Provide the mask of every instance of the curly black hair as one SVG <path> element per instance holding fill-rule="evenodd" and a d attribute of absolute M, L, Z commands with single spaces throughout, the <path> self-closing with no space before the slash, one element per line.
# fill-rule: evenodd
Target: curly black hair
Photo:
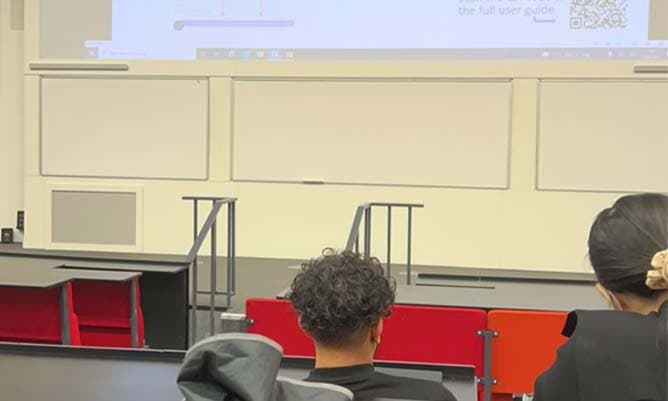
<path fill-rule="evenodd" d="M 302 328 L 318 342 L 330 345 L 345 345 L 359 329 L 372 326 L 382 318 L 389 316 L 395 298 L 396 282 L 391 278 L 385 277 L 383 268 L 377 258 L 363 256 L 357 253 L 349 251 L 337 252 L 329 248 L 324 250 L 322 256 L 302 265 L 302 270 L 293 281 L 288 297 L 299 315 Z"/>

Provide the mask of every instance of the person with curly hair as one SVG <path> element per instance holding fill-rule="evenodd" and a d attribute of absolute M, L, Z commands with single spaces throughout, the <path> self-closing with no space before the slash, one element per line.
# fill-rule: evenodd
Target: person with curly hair
<path fill-rule="evenodd" d="M 373 363 L 374 354 L 381 341 L 383 329 L 383 319 L 389 316 L 395 297 L 396 284 L 392 278 L 386 277 L 378 259 L 366 257 L 350 251 L 337 252 L 327 248 L 320 257 L 304 264 L 301 273 L 294 279 L 289 297 L 298 314 L 301 327 L 314 341 L 316 350 L 316 365 L 306 381 L 336 384 L 350 389 L 355 395 L 355 400 L 364 400 L 382 397 L 421 400 L 455 401 L 454 396 L 441 384 L 431 381 L 392 376 L 374 371 Z"/>

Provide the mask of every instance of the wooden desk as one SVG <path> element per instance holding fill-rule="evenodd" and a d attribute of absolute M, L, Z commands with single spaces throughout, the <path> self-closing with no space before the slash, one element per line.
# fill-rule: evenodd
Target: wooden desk
<path fill-rule="evenodd" d="M 159 349 L 188 349 L 189 271 L 187 266 L 179 265 L 146 264 L 140 263 L 127 263 L 73 260 L 59 260 L 56 269 L 64 271 L 74 270 L 79 272 L 86 271 L 92 273 L 111 274 L 121 272 L 137 274 L 141 274 L 140 284 L 141 304 L 144 315 L 144 322 L 146 343 L 149 347 Z"/>
<path fill-rule="evenodd" d="M 61 273 L 57 271 L 45 269 L 35 269 L 29 268 L 27 269 L 0 269 L 0 287 L 12 287 L 31 288 L 46 289 L 64 285 L 72 280 L 71 275 Z"/>
<path fill-rule="evenodd" d="M 506 309 L 552 311 L 570 311 L 576 309 L 608 309 L 608 306 L 595 290 L 593 275 L 585 273 L 562 273 L 510 271 L 506 277 L 503 270 L 466 269 L 460 268 L 444 268 L 437 274 L 421 274 L 416 285 L 397 284 L 396 299 L 397 304 L 491 309 Z M 277 294 L 277 298 L 285 298 L 291 289 L 287 288 Z"/>
<path fill-rule="evenodd" d="M 46 289 L 60 287 L 60 303 L 61 325 L 61 336 L 63 344 L 67 345 L 71 344 L 70 322 L 68 308 L 68 297 L 67 284 L 72 280 L 69 275 L 50 270 L 29 268 L 24 270 L 12 269 L 0 269 L 0 287 Z"/>
<path fill-rule="evenodd" d="M 556 311 L 570 311 L 574 309 L 607 309 L 608 307 L 604 301 L 596 292 L 593 285 L 557 284 L 504 282 L 482 283 L 481 287 L 465 286 L 460 281 L 451 285 L 429 286 L 419 285 L 415 286 L 397 285 L 396 304 L 460 307 L 478 308 L 490 310 L 497 309 Z"/>
<path fill-rule="evenodd" d="M 84 280 L 83 271 L 89 272 L 89 278 L 102 280 L 106 277 L 111 281 L 125 281 L 122 276 L 117 276 L 118 271 L 142 274 L 140 280 L 141 304 L 144 315 L 145 338 L 147 346 L 160 349 L 188 349 L 189 307 L 189 267 L 184 263 L 185 257 L 157 255 L 63 251 L 28 250 L 15 244 L 8 246 L 0 246 L 0 270 L 15 269 L 25 270 L 34 269 L 67 271 L 65 270 L 75 270 L 79 272 L 79 278 Z M 94 272 L 102 274 L 111 273 L 108 276 L 96 276 Z"/>
<path fill-rule="evenodd" d="M 55 393 L 59 399 L 71 401 L 89 401 L 147 400 L 178 401 L 183 399 L 176 384 L 176 379 L 186 352 L 170 351 L 99 349 L 36 345 L 23 345 L 0 343 L 0 387 L 5 398 L 12 400 L 32 400 L 51 399 Z M 442 382 L 461 400 L 470 400 L 476 397 L 477 387 L 472 368 L 440 365 L 376 362 L 376 366 L 379 371 L 406 377 L 413 377 Z M 296 379 L 306 378 L 315 361 L 306 359 L 283 358 L 278 375 Z M 37 376 L 42 380 L 38 386 L 33 385 Z"/>
<path fill-rule="evenodd" d="M 71 337 L 69 331 L 69 314 L 67 313 L 68 295 L 66 288 L 66 284 L 76 280 L 108 281 L 115 282 L 130 282 L 131 335 L 133 348 L 139 345 L 138 341 L 139 325 L 137 313 L 136 278 L 143 274 L 139 272 L 101 271 L 68 269 L 54 269 L 46 267 L 48 263 L 41 260 L 25 265 L 17 264 L 17 260 L 10 260 L 0 259 L 0 287 L 13 287 L 46 289 L 61 286 L 61 325 L 63 332 L 62 336 L 64 344 L 69 344 Z"/>
<path fill-rule="evenodd" d="M 133 348 L 139 347 L 139 318 L 137 314 L 139 300 L 137 298 L 137 278 L 141 276 L 141 272 L 105 271 L 88 270 L 78 269 L 62 269 L 59 268 L 51 270 L 70 276 L 72 280 L 122 282 L 129 282 L 130 300 L 130 311 L 131 343 Z"/>
<path fill-rule="evenodd" d="M 185 352 L 164 352 L 145 350 L 127 350 L 14 344 L 0 343 L 0 383 L 3 399 L 12 400 L 43 400 L 52 399 L 72 401 L 118 401 L 141 400 L 178 401 L 184 400 L 175 383 Z"/>

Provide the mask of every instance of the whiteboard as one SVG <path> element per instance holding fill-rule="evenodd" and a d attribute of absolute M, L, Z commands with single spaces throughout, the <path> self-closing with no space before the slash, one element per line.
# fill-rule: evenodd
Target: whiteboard
<path fill-rule="evenodd" d="M 653 80 L 639 81 L 620 80 L 616 81 L 543 81 L 540 86 L 540 106 L 538 162 L 538 188 L 548 190 L 566 190 L 624 192 L 668 192 L 668 167 L 665 162 L 668 151 L 668 81 Z"/>
<path fill-rule="evenodd" d="M 335 81 L 272 81 L 236 80 L 234 84 L 233 143 L 233 179 L 240 181 L 302 182 L 311 181 L 328 183 L 503 188 L 508 187 L 508 179 L 512 91 L 510 81 Z"/>
<path fill-rule="evenodd" d="M 209 113 L 208 81 L 203 79 L 44 78 L 41 82 L 41 169 L 43 175 L 65 176 L 181 179 L 206 179 L 208 175 L 208 135 Z"/>

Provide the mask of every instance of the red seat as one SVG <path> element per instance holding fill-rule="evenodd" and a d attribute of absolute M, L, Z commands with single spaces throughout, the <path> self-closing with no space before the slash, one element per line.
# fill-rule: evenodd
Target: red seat
<path fill-rule="evenodd" d="M 313 342 L 301 329 L 298 323 L 297 315 L 289 301 L 277 299 L 248 299 L 246 303 L 246 317 L 254 322 L 249 326 L 248 332 L 263 335 L 279 343 L 283 348 L 283 354 L 287 357 L 315 357 L 315 351 Z"/>
<path fill-rule="evenodd" d="M 130 297 L 130 282 L 121 282 L 77 280 L 73 283 L 74 309 L 79 318 L 82 345 L 88 346 L 111 347 L 118 347 L 127 348 L 132 347 Z M 144 340 L 143 313 L 139 302 L 140 298 L 138 278 L 135 278 L 136 287 L 138 335 L 138 347 L 144 347 Z"/>
<path fill-rule="evenodd" d="M 376 359 L 394 361 L 474 366 L 476 377 L 482 377 L 484 373 L 484 339 L 477 333 L 486 328 L 487 313 L 482 310 L 439 307 L 395 305 L 389 318 L 385 320 L 382 341 L 376 355 Z M 482 393 L 482 385 L 479 389 L 480 400 Z"/>
<path fill-rule="evenodd" d="M 61 309 L 61 287 L 46 289 L 23 288 L 13 287 L 0 287 L 0 334 L 0 341 L 57 344 L 64 344 L 61 327 L 62 322 Z M 69 319 L 70 345 L 81 345 L 81 341 L 77 316 L 73 311 L 72 288 L 70 283 L 66 284 L 68 296 L 67 311 Z"/>
<path fill-rule="evenodd" d="M 420 306 L 395 305 L 389 318 L 385 320 L 382 341 L 375 357 L 380 360 L 460 365 L 469 365 L 475 367 L 476 376 L 483 377 L 484 359 L 484 339 L 477 333 L 486 328 L 486 314 L 483 310 Z"/>
<path fill-rule="evenodd" d="M 376 359 L 386 361 L 465 365 L 475 366 L 476 376 L 482 377 L 483 372 L 483 363 L 484 341 L 477 333 L 486 328 L 486 312 L 481 310 L 395 305 L 392 314 L 384 323 L 383 341 L 376 354 Z M 313 357 L 315 353 L 312 340 L 299 328 L 297 315 L 289 301 L 272 299 L 249 299 L 246 304 L 246 316 L 254 322 L 249 328 L 249 332 L 266 336 L 281 344 L 284 349 L 284 355 L 294 357 Z"/>
<path fill-rule="evenodd" d="M 552 365 L 556 357 L 556 350 L 568 340 L 561 335 L 567 314 L 566 312 L 547 312 L 496 310 L 488 313 L 488 328 L 499 333 L 498 337 L 492 341 L 492 376 L 498 383 L 492 388 L 496 400 L 509 400 L 512 394 L 529 394 L 534 392 L 534 383 L 538 376 Z"/>

